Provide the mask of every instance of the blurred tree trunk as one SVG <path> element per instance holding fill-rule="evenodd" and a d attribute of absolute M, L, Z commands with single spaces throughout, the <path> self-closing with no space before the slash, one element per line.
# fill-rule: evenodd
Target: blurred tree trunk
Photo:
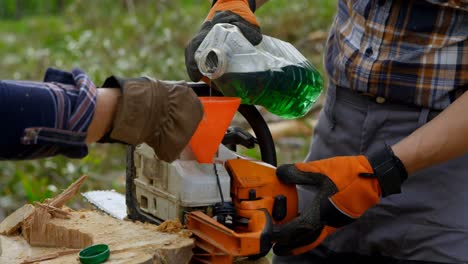
<path fill-rule="evenodd" d="M 23 13 L 24 4 L 23 0 L 16 0 L 18 1 L 14 1 L 13 6 L 14 4 L 15 15 L 15 19 L 20 19 Z"/>
<path fill-rule="evenodd" d="M 127 9 L 128 13 L 129 13 L 133 14 L 135 9 L 135 5 L 133 0 L 123 0 L 124 7 Z"/>
<path fill-rule="evenodd" d="M 56 0 L 56 12 L 59 13 L 63 12 L 65 5 L 64 0 Z"/>

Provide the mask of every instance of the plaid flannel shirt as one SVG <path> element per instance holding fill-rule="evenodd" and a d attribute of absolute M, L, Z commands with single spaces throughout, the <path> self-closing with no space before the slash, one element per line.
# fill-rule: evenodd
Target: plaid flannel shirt
<path fill-rule="evenodd" d="M 0 160 L 7 159 L 11 160 L 28 159 L 47 157 L 61 154 L 71 158 L 81 158 L 87 155 L 88 149 L 85 141 L 88 128 L 94 115 L 97 93 L 97 89 L 86 74 L 78 68 L 69 72 L 48 68 L 43 82 L 4 80 L 0 81 L 0 112 L 4 122 L 10 128 L 0 131 Z"/>
<path fill-rule="evenodd" d="M 337 14 L 329 36 L 325 58 L 325 68 L 332 84 L 364 93 L 382 97 L 394 102 L 417 105 L 438 110 L 444 109 L 468 88 L 468 0 L 450 0 L 446 1 L 424 0 L 366 0 L 360 1 L 340 0 Z"/>

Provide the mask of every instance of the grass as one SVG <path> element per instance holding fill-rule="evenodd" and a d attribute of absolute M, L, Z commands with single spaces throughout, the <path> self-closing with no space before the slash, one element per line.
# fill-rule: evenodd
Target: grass
<path fill-rule="evenodd" d="M 130 9 L 122 5 L 124 1 L 102 0 L 100 1 L 72 1 L 61 14 L 36 16 L 32 15 L 24 17 L 20 20 L 0 20 L 0 58 L 0 79 L 14 79 L 41 80 L 47 67 L 54 67 L 68 70 L 78 66 L 85 70 L 99 86 L 107 76 L 116 75 L 131 77 L 146 75 L 161 79 L 188 79 L 184 64 L 184 46 L 198 30 L 210 6 L 208 0 L 154 1 L 147 0 L 133 1 L 136 5 Z M 26 201 L 41 200 L 56 193 L 82 174 L 87 174 L 91 176 L 85 188 L 92 189 L 114 188 L 123 191 L 125 155 L 123 146 L 99 146 L 95 145 L 90 147 L 90 155 L 82 160 L 71 160 L 61 157 L 33 161 L 15 162 L 0 162 L 0 219 L 1 209 L 9 211 L 17 207 Z M 264 34 L 279 38 L 300 46 L 300 50 L 322 71 L 322 51 L 308 46 L 307 37 L 310 32 L 327 31 L 335 11 L 337 1 L 317 0 L 272 0 L 257 11 L 257 15 Z"/>

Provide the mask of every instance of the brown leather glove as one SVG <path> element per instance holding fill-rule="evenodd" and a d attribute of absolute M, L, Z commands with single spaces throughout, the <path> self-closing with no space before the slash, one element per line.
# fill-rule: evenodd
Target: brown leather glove
<path fill-rule="evenodd" d="M 329 235 L 337 229 L 350 223 L 361 216 L 366 210 L 377 204 L 381 197 L 401 192 L 401 183 L 407 179 L 407 173 L 405 167 L 388 146 L 364 156 L 343 156 L 309 162 L 283 165 L 277 168 L 276 174 L 282 182 L 313 186 L 317 187 L 317 193 L 313 201 L 308 201 L 308 207 L 301 215 L 283 226 L 276 232 L 275 236 L 276 243 L 273 249 L 276 255 L 301 254 L 317 246 Z"/>
<path fill-rule="evenodd" d="M 196 51 L 205 38 L 208 33 L 215 24 L 222 23 L 229 23 L 237 26 L 245 37 L 254 45 L 260 44 L 262 37 L 259 25 L 253 13 L 255 10 L 255 0 L 218 0 L 213 2 L 213 5 L 200 30 L 189 43 L 185 49 L 185 61 L 187 72 L 191 80 L 196 82 L 201 80 L 203 76 L 198 69 L 198 67 L 194 56 Z"/>
<path fill-rule="evenodd" d="M 201 103 L 192 89 L 183 82 L 169 82 L 157 80 L 146 77 L 127 79 L 110 76 L 105 82 L 102 87 L 120 87 L 122 91 L 122 95 L 119 101 L 116 115 L 113 122 L 113 126 L 109 134 L 103 139 L 98 142 L 104 142 L 118 141 L 134 145 L 142 143 L 146 143 L 153 148 L 159 159 L 170 162 L 178 158 L 179 154 L 188 143 L 202 118 L 203 114 L 203 108 Z"/>

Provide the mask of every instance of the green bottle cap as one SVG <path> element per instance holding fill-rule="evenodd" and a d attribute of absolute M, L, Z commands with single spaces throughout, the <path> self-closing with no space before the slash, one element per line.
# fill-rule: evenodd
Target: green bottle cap
<path fill-rule="evenodd" d="M 96 244 L 83 249 L 79 253 L 80 262 L 84 264 L 97 264 L 105 262 L 108 258 L 109 258 L 110 254 L 109 246 L 105 244 Z"/>

